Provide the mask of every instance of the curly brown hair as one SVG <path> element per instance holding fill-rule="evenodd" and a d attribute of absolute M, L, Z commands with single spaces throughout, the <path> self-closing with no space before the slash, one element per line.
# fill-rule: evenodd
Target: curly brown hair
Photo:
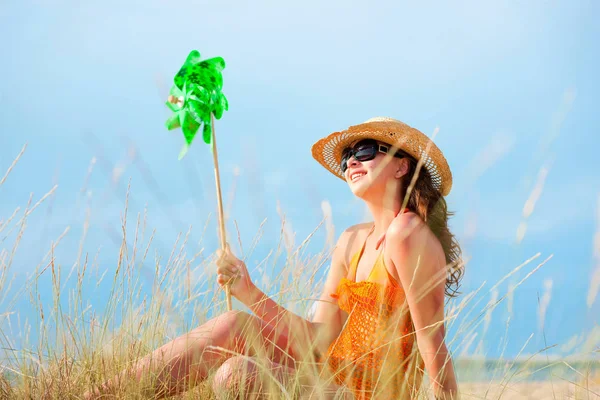
<path fill-rule="evenodd" d="M 418 163 L 416 159 L 404 152 L 404 158 L 409 159 L 409 170 L 403 181 L 408 197 L 404 197 L 403 206 L 416 213 L 429 227 L 440 242 L 445 254 L 447 269 L 447 276 L 445 286 L 445 294 L 449 297 L 456 297 L 459 293 L 460 282 L 464 271 L 464 264 L 461 257 L 462 253 L 460 246 L 455 236 L 450 231 L 448 225 L 448 219 L 454 214 L 448 210 L 446 201 L 439 191 L 434 187 L 430 173 Z"/>

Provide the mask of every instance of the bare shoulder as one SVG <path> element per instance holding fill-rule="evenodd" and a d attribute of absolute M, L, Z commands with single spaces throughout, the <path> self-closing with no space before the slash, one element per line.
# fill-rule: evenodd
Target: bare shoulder
<path fill-rule="evenodd" d="M 386 262 L 389 258 L 392 274 L 396 274 L 405 293 L 410 309 L 411 316 L 418 331 L 432 325 L 433 315 L 441 312 L 441 319 L 443 319 L 443 310 L 445 294 L 446 268 L 445 254 L 440 242 L 427 224 L 416 213 L 409 212 L 395 218 L 386 234 Z"/>
<path fill-rule="evenodd" d="M 369 230 L 373 225 L 373 223 L 372 222 L 368 222 L 366 223 L 362 223 L 353 225 L 346 229 L 342 234 L 343 235 L 348 235 L 359 234 Z"/>
<path fill-rule="evenodd" d="M 373 223 L 362 223 L 360 224 L 352 225 L 343 232 L 340 236 L 338 243 L 338 245 L 349 245 L 352 241 L 354 239 L 358 236 L 364 235 L 373 225 Z"/>
<path fill-rule="evenodd" d="M 443 256 L 443 250 L 439 241 L 435 235 L 421 218 L 420 216 L 413 212 L 409 212 L 398 215 L 392 222 L 386 233 L 386 242 L 394 245 L 389 247 L 409 249 L 415 251 L 422 252 L 424 247 L 427 248 L 426 254 L 435 258 Z"/>
<path fill-rule="evenodd" d="M 328 275 L 322 296 L 325 299 L 330 300 L 329 295 L 335 291 L 340 280 L 347 275 L 349 263 L 356 245 L 357 241 L 364 237 L 369 228 L 369 224 L 357 224 L 359 225 L 354 225 L 345 230 L 339 237 L 332 254 L 331 266 Z"/>
<path fill-rule="evenodd" d="M 352 225 L 341 234 L 336 245 L 336 251 L 340 257 L 344 260 L 345 264 L 347 264 L 352 256 L 356 251 L 371 228 L 373 224 L 371 223 L 362 223 L 360 224 Z"/>
<path fill-rule="evenodd" d="M 401 214 L 394 218 L 387 230 L 386 235 L 386 239 L 394 243 L 406 243 L 417 240 L 424 240 L 427 235 L 428 228 L 424 221 L 414 212 L 407 212 Z"/>

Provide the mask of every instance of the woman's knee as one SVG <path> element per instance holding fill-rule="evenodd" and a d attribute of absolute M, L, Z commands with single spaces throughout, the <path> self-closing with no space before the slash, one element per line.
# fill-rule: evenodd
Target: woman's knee
<path fill-rule="evenodd" d="M 232 310 L 224 313 L 220 315 L 216 318 L 217 323 L 225 325 L 229 328 L 240 327 L 245 325 L 252 319 L 251 315 L 243 311 L 236 310 Z"/>
<path fill-rule="evenodd" d="M 247 389 L 253 386 L 253 382 L 255 382 L 257 369 L 253 362 L 250 358 L 242 356 L 234 356 L 225 361 L 216 372 L 213 378 L 212 387 L 215 394 L 225 394 L 234 392 L 238 393 L 243 389 Z"/>
<path fill-rule="evenodd" d="M 232 356 L 231 352 L 239 354 L 250 354 L 250 347 L 252 347 L 251 332 L 255 331 L 255 317 L 243 311 L 229 311 L 214 318 L 198 329 L 203 332 L 210 331 L 210 339 L 208 343 L 209 347 L 207 349 L 212 352 L 220 352 L 225 351 L 224 355 L 226 358 Z"/>
<path fill-rule="evenodd" d="M 214 318 L 207 322 L 198 329 L 205 329 L 206 326 L 210 330 L 215 331 L 215 333 L 219 335 L 230 334 L 234 334 L 242 329 L 239 329 L 247 324 L 251 320 L 252 316 L 248 313 L 241 311 L 233 310 L 224 313 Z"/>

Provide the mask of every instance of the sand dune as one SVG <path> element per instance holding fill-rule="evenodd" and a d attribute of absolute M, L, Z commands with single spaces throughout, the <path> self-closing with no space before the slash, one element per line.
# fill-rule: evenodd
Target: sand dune
<path fill-rule="evenodd" d="M 533 382 L 524 382 L 504 384 L 498 383 L 461 383 L 460 388 L 462 395 L 462 399 L 481 399 L 534 400 L 542 400 L 549 399 L 553 400 L 574 399 L 579 399 L 592 400 L 600 399 L 600 383 L 573 383 L 557 379 L 553 381 Z"/>

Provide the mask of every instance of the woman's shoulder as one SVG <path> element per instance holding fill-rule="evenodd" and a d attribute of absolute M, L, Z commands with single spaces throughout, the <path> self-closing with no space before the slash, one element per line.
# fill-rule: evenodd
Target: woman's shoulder
<path fill-rule="evenodd" d="M 345 244 L 347 245 L 357 238 L 361 237 L 367 234 L 374 224 L 371 222 L 366 223 L 362 223 L 353 225 L 349 227 L 341 234 L 340 239 L 341 244 Z"/>
<path fill-rule="evenodd" d="M 366 223 L 361 223 L 353 225 L 349 227 L 345 230 L 343 234 L 359 234 L 365 231 L 369 231 L 372 227 L 373 226 L 373 222 L 364 222 Z"/>
<path fill-rule="evenodd" d="M 423 229 L 426 225 L 419 215 L 411 210 L 400 214 L 395 217 L 388 228 L 386 234 L 387 238 L 392 237 L 397 240 L 407 239 L 405 238 L 413 237 L 419 233 L 423 233 Z"/>
<path fill-rule="evenodd" d="M 392 221 L 386 233 L 386 240 L 393 243 L 398 246 L 417 247 L 427 246 L 428 249 L 437 248 L 443 252 L 441 245 L 436 237 L 427 224 L 417 213 L 410 211 L 399 215 Z"/>
<path fill-rule="evenodd" d="M 357 251 L 369 232 L 373 225 L 371 221 L 370 223 L 362 223 L 350 226 L 345 230 L 343 231 L 338 240 L 337 249 L 346 261 L 349 261 L 350 257 Z"/>

